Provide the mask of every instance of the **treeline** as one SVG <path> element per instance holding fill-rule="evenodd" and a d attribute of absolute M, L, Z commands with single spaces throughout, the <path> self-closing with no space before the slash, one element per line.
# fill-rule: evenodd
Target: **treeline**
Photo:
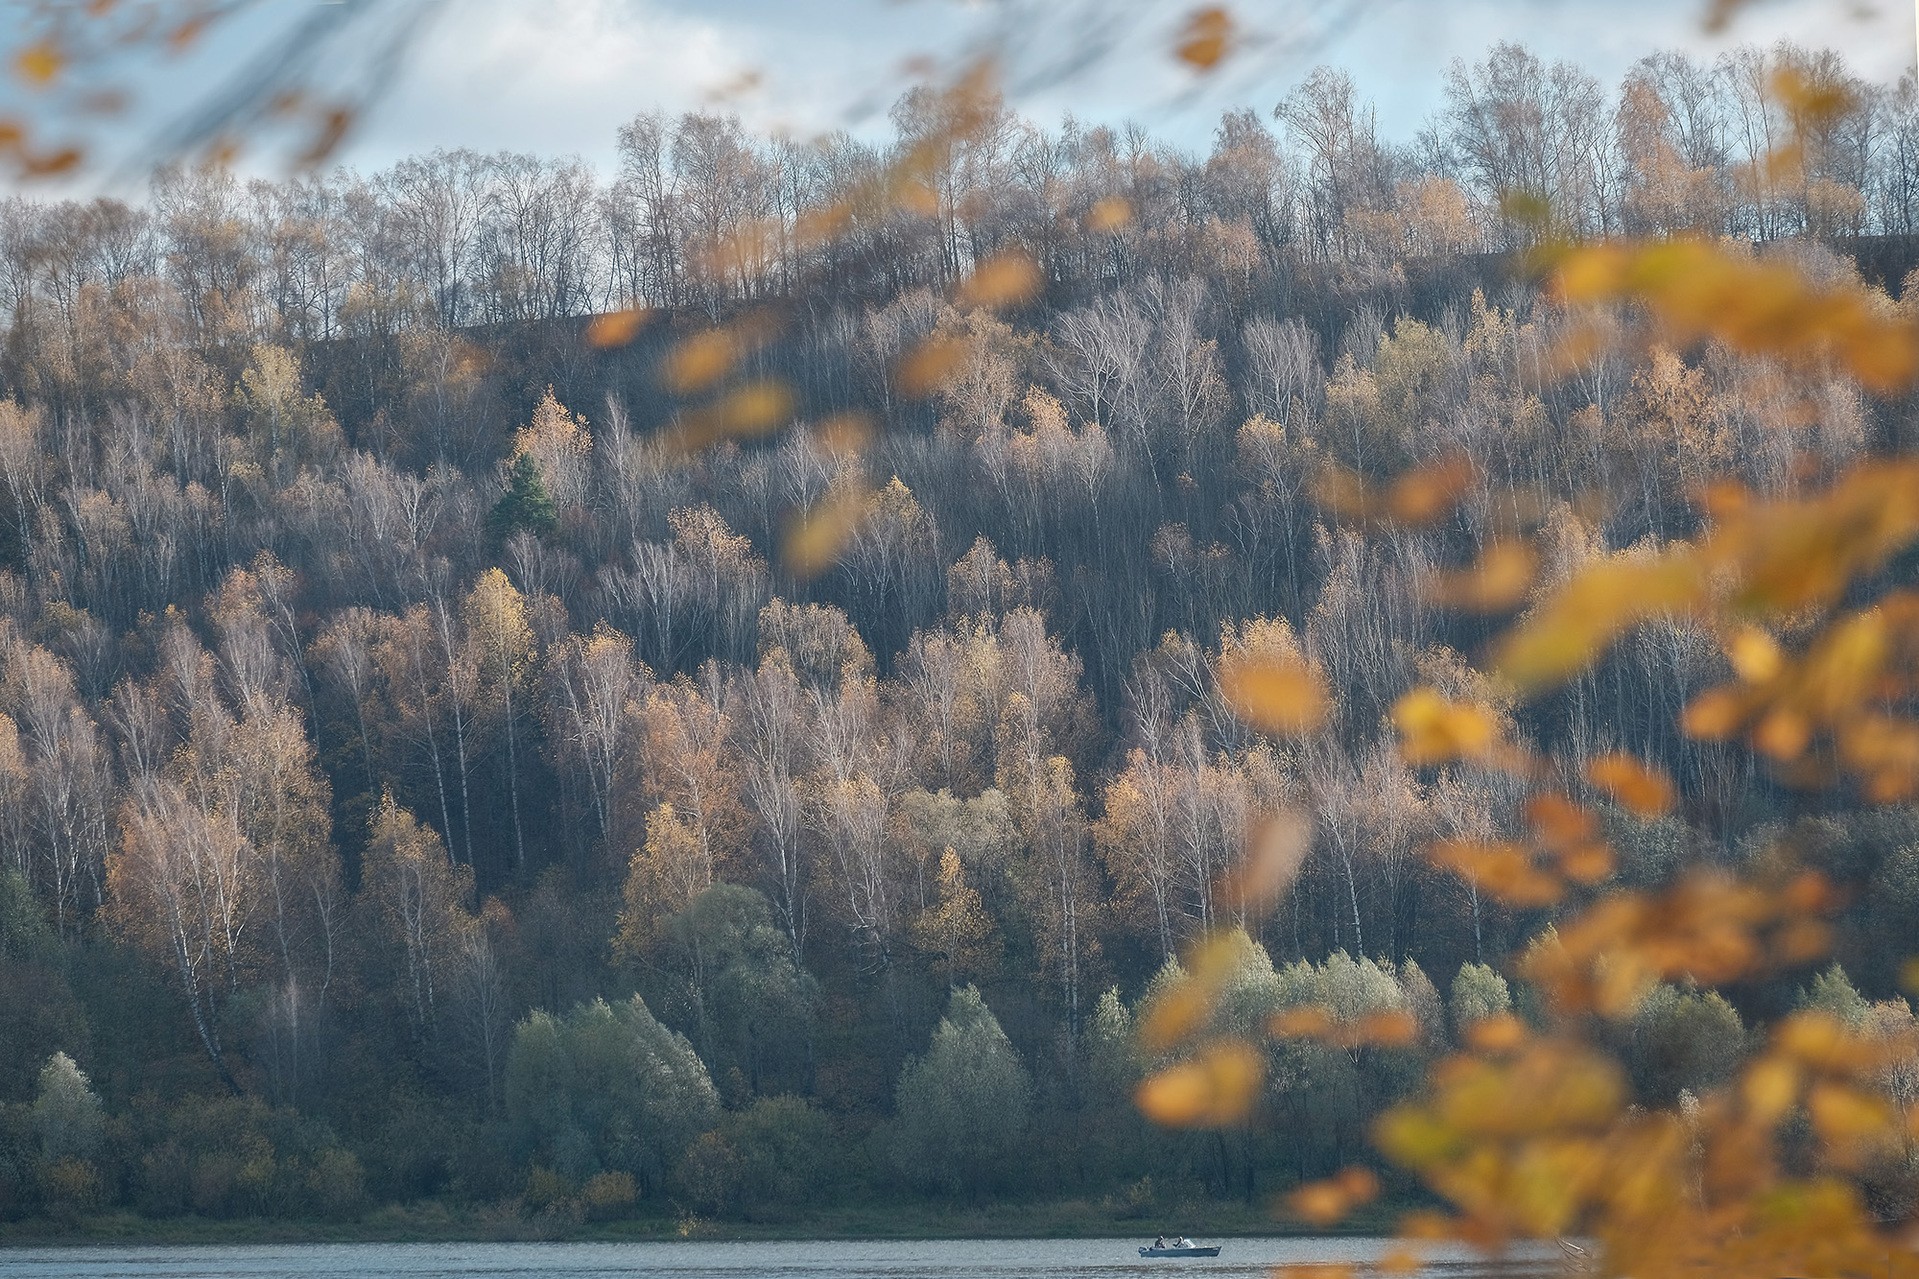
<path fill-rule="evenodd" d="M 1611 104 L 1587 76 L 1506 46 L 1448 79 L 1449 111 L 1411 148 L 1382 143 L 1343 77 L 1319 71 L 1280 104 L 1281 132 L 1237 114 L 1204 162 L 1110 131 L 1044 133 L 997 113 L 876 220 L 819 243 L 801 213 L 880 178 L 887 148 L 771 145 L 716 117 L 635 121 L 612 190 L 577 165 L 459 155 L 276 185 L 184 170 L 158 178 L 148 207 L 7 205 L 0 219 L 10 309 L 0 429 L 0 1215 L 129 1205 L 147 1213 L 323 1215 L 442 1195 L 557 1220 L 674 1209 L 717 1216 L 905 1194 L 1092 1196 L 1141 1213 L 1198 1194 L 1256 1196 L 1356 1158 L 1371 1115 L 1417 1081 L 1422 1057 L 1513 997 L 1498 973 L 1554 916 L 1498 906 L 1418 853 L 1434 837 L 1503 838 L 1527 784 L 1493 768 L 1403 764 L 1386 717 L 1415 682 L 1500 703 L 1461 660 L 1490 634 L 1464 570 L 1527 529 L 1541 535 L 1536 587 L 1695 530 L 1707 480 L 1790 495 L 1906 438 L 1908 406 L 1872 407 L 1839 371 L 1797 379 L 1719 348 L 1566 356 L 1576 323 L 1485 254 L 1557 232 L 1735 232 L 1832 279 L 1858 271 L 1819 237 L 1896 229 L 1912 91 L 1873 92 L 1829 56 L 1790 49 L 1642 63 Z M 1678 620 L 1643 628 L 1561 695 L 1507 715 L 1504 737 L 1548 750 L 1582 798 L 1585 761 L 1621 748 L 1663 765 L 1686 796 L 1676 817 L 1607 816 L 1613 884 L 1658 884 L 1683 865 L 1815 851 L 1857 891 L 1837 930 L 1839 958 L 1869 997 L 1895 991 L 1894 944 L 1919 921 L 1919 828 L 1909 816 L 1813 810 L 1734 750 L 1676 733 L 1690 695 L 1730 676 L 1718 637 Z M 1129 1027 L 1189 941 L 1236 928 L 1233 1013 L 1251 1025 L 1294 1005 L 1409 1014 L 1417 1033 L 1393 1047 L 1276 1047 L 1264 1125 L 1201 1138 L 1149 1133 L 1129 1105 L 1144 1062 Z M 1649 1101 L 1721 1078 L 1744 1030 L 1800 997 L 1791 982 L 1718 996 L 1663 991 L 1632 1051 Z M 1261 658 L 1311 668 L 1332 692 L 1329 721 L 1303 740 L 1262 734 L 1231 712 L 1221 672 Z M 783 430 L 690 450 L 713 416 L 683 371 L 718 318 Z M 1286 812 L 1311 828 L 1302 866 L 1283 891 L 1234 888 L 1246 851 Z M 1040 295 L 997 314 L 953 286 L 1012 246 L 1040 265 Z M 795 518 L 839 503 L 849 532 L 822 573 L 789 555 Z M 599 350 L 572 319 L 632 301 L 655 308 L 638 343 Z M 893 371 L 928 339 L 956 355 L 915 399 Z M 1834 973 L 1804 996 L 1896 1023 Z M 900 148 L 939 132 L 933 97 L 899 107 Z M 1748 162 L 1800 125 L 1799 170 Z M 1794 122 L 1792 85 L 1829 106 Z M 886 424 L 866 440 L 843 409 Z"/>

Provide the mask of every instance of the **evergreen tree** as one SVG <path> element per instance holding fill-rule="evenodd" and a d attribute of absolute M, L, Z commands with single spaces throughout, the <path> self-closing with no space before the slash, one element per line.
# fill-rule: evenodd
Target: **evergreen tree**
<path fill-rule="evenodd" d="M 514 460 L 508 475 L 505 491 L 489 513 L 487 520 L 487 532 L 497 542 L 504 542 L 517 531 L 526 530 L 540 536 L 549 533 L 557 526 L 557 512 L 538 464 L 530 453 L 521 452 Z"/>

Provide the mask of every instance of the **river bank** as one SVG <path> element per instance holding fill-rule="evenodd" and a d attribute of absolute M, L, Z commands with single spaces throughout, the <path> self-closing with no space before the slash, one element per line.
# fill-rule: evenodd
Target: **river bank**
<path fill-rule="evenodd" d="M 100 1243 L 137 1244 L 235 1244 L 342 1243 L 717 1241 L 821 1240 L 1150 1238 L 1164 1230 L 1211 1238 L 1324 1236 L 1324 1228 L 1294 1228 L 1273 1208 L 1239 1202 L 1185 1204 L 1158 1210 L 1116 1212 L 1098 1202 L 1072 1200 L 1032 1204 L 989 1203 L 961 1208 L 929 1204 L 832 1205 L 777 1220 L 741 1221 L 638 1212 L 614 1221 L 579 1221 L 552 1214 L 530 1216 L 505 1206 L 452 1205 L 437 1201 L 382 1207 L 350 1220 L 150 1218 L 127 1212 L 0 1223 L 0 1247 Z M 1377 1208 L 1356 1217 L 1340 1235 L 1389 1234 L 1395 1213 Z"/>

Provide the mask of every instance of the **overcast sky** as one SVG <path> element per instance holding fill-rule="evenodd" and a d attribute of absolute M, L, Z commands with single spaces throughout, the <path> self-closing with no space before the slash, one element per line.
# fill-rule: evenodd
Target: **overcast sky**
<path fill-rule="evenodd" d="M 1577 60 L 1611 85 L 1634 60 L 1654 49 L 1679 46 L 1710 54 L 1740 42 L 1786 38 L 1843 50 L 1861 75 L 1890 84 L 1914 62 L 1913 7 L 1900 0 L 1874 5 L 1797 0 L 1750 4 L 1724 37 L 1702 33 L 1700 0 L 1453 0 L 1371 0 L 1230 5 L 1260 41 L 1254 52 L 1200 84 L 1164 52 L 1190 3 L 1056 0 L 1013 6 L 940 0 L 448 0 L 447 8 L 413 52 L 404 73 L 343 158 L 374 168 L 399 155 L 446 145 L 575 154 L 609 166 L 617 124 L 650 107 L 676 111 L 722 102 L 757 127 L 807 134 L 836 127 L 874 129 L 915 54 L 952 61 L 959 52 L 999 35 L 1011 54 L 1015 106 L 1046 123 L 1068 111 L 1097 122 L 1135 119 L 1188 145 L 1203 145 L 1222 107 L 1248 105 L 1265 112 L 1316 62 L 1345 66 L 1376 103 L 1387 136 L 1409 138 L 1439 103 L 1442 68 L 1453 58 L 1476 59 L 1497 39 L 1522 41 L 1547 57 Z M 1111 42 L 1109 52 L 1090 68 L 1061 67 L 1060 53 L 1090 40 Z"/>
<path fill-rule="evenodd" d="M 1891 84 L 1914 64 L 1914 7 L 1905 0 L 1753 0 L 1724 35 L 1707 37 L 1700 26 L 1707 0 L 1239 0 L 1227 6 L 1249 31 L 1244 49 L 1211 77 L 1197 77 L 1170 56 L 1174 32 L 1199 0 L 441 0 L 437 16 L 410 48 L 392 84 L 335 158 L 365 171 L 438 146 L 578 155 L 611 172 L 617 126 L 641 110 L 735 110 L 755 129 L 809 135 L 835 128 L 883 134 L 886 105 L 914 78 L 913 59 L 951 68 L 978 48 L 999 48 L 1016 108 L 1049 126 L 1069 111 L 1086 121 L 1135 121 L 1183 147 L 1204 148 L 1222 108 L 1250 106 L 1264 114 L 1318 62 L 1345 67 L 1378 107 L 1382 132 L 1407 141 L 1441 102 L 1441 76 L 1450 59 L 1477 60 L 1496 40 L 1519 40 L 1544 56 L 1577 61 L 1612 86 L 1637 57 L 1675 46 L 1709 56 L 1740 42 L 1768 43 L 1782 37 L 1838 49 L 1868 79 Z M 283 30 L 320 12 L 314 0 L 265 0 L 241 25 L 148 76 L 140 118 L 165 118 L 194 101 L 277 21 Z M 370 66 L 358 48 L 332 65 Z M 0 17 L 21 2 L 0 0 Z M 385 0 L 403 7 L 435 0 Z"/>

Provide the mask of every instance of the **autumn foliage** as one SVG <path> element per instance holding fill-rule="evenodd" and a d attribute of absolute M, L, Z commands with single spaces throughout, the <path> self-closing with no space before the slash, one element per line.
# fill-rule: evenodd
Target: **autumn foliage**
<path fill-rule="evenodd" d="M 1380 139 L 1349 78 L 1317 69 L 1262 118 L 1229 113 L 1204 158 L 1106 128 L 1039 128 L 1008 110 L 983 62 L 905 96 L 889 143 L 763 141 L 724 115 L 638 116 L 621 133 L 618 179 L 532 156 L 435 153 L 377 172 L 246 183 L 219 166 L 161 171 L 147 201 L 0 207 L 8 327 L 0 380 L 0 1010 L 35 1060 L 0 1077 L 0 1210 L 237 1213 L 433 1196 L 503 1205 L 546 1230 L 637 1212 L 772 1216 L 833 1197 L 1087 1195 L 1117 1215 L 1228 1197 L 1323 1228 L 1421 1203 L 1382 1269 L 1415 1267 L 1423 1242 L 1582 1237 L 1607 1274 L 1881 1272 L 1919 1196 L 1915 1027 L 1900 950 L 1919 917 L 1919 600 L 1909 587 L 1919 516 L 1909 417 L 1919 341 L 1906 288 L 1919 153 L 1912 86 L 1877 94 L 1829 56 L 1792 48 L 1642 61 L 1613 96 L 1579 70 L 1506 44 L 1448 73 L 1434 164 Z M 1174 53 L 1195 77 L 1232 62 L 1256 33 L 1207 6 L 1183 21 Z M 68 73 L 52 44 L 15 68 L 36 84 Z M 150 1068 L 190 1102 L 133 1089 Z"/>

